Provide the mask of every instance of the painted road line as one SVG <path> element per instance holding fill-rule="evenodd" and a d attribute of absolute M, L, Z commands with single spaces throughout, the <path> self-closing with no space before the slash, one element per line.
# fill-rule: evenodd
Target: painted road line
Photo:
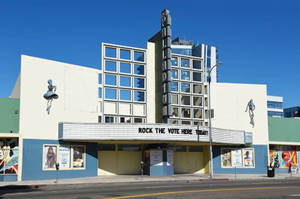
<path fill-rule="evenodd" d="M 210 192 L 230 191 L 238 191 L 257 190 L 263 190 L 282 189 L 287 189 L 296 188 L 300 188 L 300 186 L 282 186 L 278 187 L 257 187 L 239 188 L 227 188 L 211 189 L 195 190 L 177 191 L 171 192 L 167 192 L 151 193 L 134 195 L 120 196 L 115 197 L 103 198 L 101 199 L 126 199 L 131 198 L 148 197 L 152 196 L 169 195 L 182 194 L 191 193 Z"/>

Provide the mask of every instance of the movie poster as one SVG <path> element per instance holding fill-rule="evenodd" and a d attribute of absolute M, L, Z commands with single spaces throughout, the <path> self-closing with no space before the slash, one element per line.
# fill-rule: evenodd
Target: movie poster
<path fill-rule="evenodd" d="M 71 164 L 70 165 L 71 153 L 70 147 L 66 146 L 60 146 L 59 149 L 59 162 L 60 168 L 70 168 Z"/>
<path fill-rule="evenodd" d="M 74 146 L 73 151 L 73 168 L 84 168 L 85 164 L 84 166 L 84 147 L 82 146 Z"/>
<path fill-rule="evenodd" d="M 243 149 L 243 161 L 244 167 L 254 167 L 254 149 Z"/>
<path fill-rule="evenodd" d="M 55 145 L 44 145 L 43 153 L 44 159 L 43 168 L 46 169 L 54 169 L 57 167 L 55 167 L 57 155 L 57 146 Z"/>
<path fill-rule="evenodd" d="M 222 147 L 221 154 L 222 167 L 232 167 L 232 162 L 231 153 L 231 149 L 223 148 Z"/>
<path fill-rule="evenodd" d="M 232 159 L 232 166 L 235 167 L 242 167 L 242 150 L 240 149 L 232 149 L 231 153 Z"/>

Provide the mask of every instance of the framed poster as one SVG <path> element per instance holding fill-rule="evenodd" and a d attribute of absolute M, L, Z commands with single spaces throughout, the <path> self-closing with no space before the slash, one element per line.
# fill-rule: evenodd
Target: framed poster
<path fill-rule="evenodd" d="M 57 156 L 57 145 L 44 145 L 43 148 L 43 157 L 44 155 L 43 162 L 43 168 L 46 169 L 53 169 L 57 168 L 55 167 Z"/>
<path fill-rule="evenodd" d="M 241 167 L 243 166 L 242 159 L 242 150 L 240 149 L 232 149 L 231 154 L 232 152 L 232 166 L 235 167 Z"/>
<path fill-rule="evenodd" d="M 84 146 L 73 146 L 73 168 L 83 168 L 85 167 L 84 162 L 85 162 L 84 159 Z"/>
<path fill-rule="evenodd" d="M 71 150 L 69 146 L 60 146 L 59 149 L 59 164 L 61 169 L 68 168 L 70 168 L 71 164 L 70 165 L 71 154 Z"/>
<path fill-rule="evenodd" d="M 254 158 L 254 149 L 243 149 L 243 163 L 244 167 L 254 167 L 255 163 Z"/>
<path fill-rule="evenodd" d="M 171 165 L 173 165 L 173 151 L 171 150 L 167 150 L 167 163 Z"/>
<path fill-rule="evenodd" d="M 231 149 L 227 148 L 222 148 L 221 151 L 221 163 L 222 167 L 232 167 L 232 160 L 231 153 Z"/>
<path fill-rule="evenodd" d="M 162 163 L 162 151 L 160 150 L 151 150 L 150 153 L 150 164 L 151 166 L 155 165 L 158 165 Z"/>

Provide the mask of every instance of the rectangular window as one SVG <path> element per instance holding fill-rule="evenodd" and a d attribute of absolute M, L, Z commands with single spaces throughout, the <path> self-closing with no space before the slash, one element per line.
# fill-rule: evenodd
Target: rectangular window
<path fill-rule="evenodd" d="M 105 89 L 105 99 L 116 99 L 117 98 L 116 93 L 116 89 L 106 88 Z"/>
<path fill-rule="evenodd" d="M 201 121 L 194 121 L 194 125 L 196 125 L 203 126 L 203 122 Z"/>
<path fill-rule="evenodd" d="M 118 77 L 120 78 L 120 86 L 123 87 L 131 87 L 131 77 L 123 76 Z"/>
<path fill-rule="evenodd" d="M 134 123 L 144 123 L 144 119 L 142 118 L 135 117 L 134 119 Z"/>
<path fill-rule="evenodd" d="M 102 88 L 98 88 L 98 98 L 102 98 Z"/>
<path fill-rule="evenodd" d="M 144 102 L 145 100 L 145 93 L 142 91 L 134 91 L 134 101 Z"/>
<path fill-rule="evenodd" d="M 105 116 L 105 123 L 115 123 L 115 117 L 113 116 Z"/>
<path fill-rule="evenodd" d="M 124 100 L 129 101 L 131 100 L 131 91 L 129 90 L 120 90 L 120 97 L 119 95 L 120 100 Z"/>
<path fill-rule="evenodd" d="M 120 117 L 120 123 L 131 123 L 131 118 L 129 117 Z"/>
<path fill-rule="evenodd" d="M 190 84 L 188 83 L 181 83 L 181 92 L 190 92 Z"/>
<path fill-rule="evenodd" d="M 202 97 L 198 96 L 194 96 L 193 99 L 193 105 L 196 106 L 203 106 L 202 99 Z"/>
<path fill-rule="evenodd" d="M 144 79 L 142 78 L 134 78 L 134 87 L 137 88 L 145 88 L 144 81 Z"/>
<path fill-rule="evenodd" d="M 178 115 L 179 111 L 178 107 L 173 107 L 172 105 L 171 110 L 171 116 L 174 117 L 179 117 L 179 113 Z"/>
<path fill-rule="evenodd" d="M 174 119 L 173 119 L 169 121 L 171 122 L 169 123 L 174 124 L 178 124 L 178 120 Z"/>
<path fill-rule="evenodd" d="M 175 152 L 186 152 L 186 146 L 177 145 L 173 146 L 175 145 L 172 146 L 172 145 L 168 147 L 168 149 L 173 150 Z"/>
<path fill-rule="evenodd" d="M 171 94 L 171 104 L 178 104 L 178 95 L 176 94 Z"/>
<path fill-rule="evenodd" d="M 170 83 L 171 85 L 171 89 L 169 90 L 177 92 L 178 90 L 178 83 L 176 82 L 172 82 Z"/>
<path fill-rule="evenodd" d="M 187 59 L 181 58 L 181 67 L 189 68 L 189 59 Z"/>
<path fill-rule="evenodd" d="M 172 57 L 171 60 L 172 66 L 178 66 L 178 58 L 176 57 Z"/>
<path fill-rule="evenodd" d="M 125 73 L 130 74 L 131 72 L 131 64 L 130 63 L 126 63 L 120 62 L 120 73 Z"/>
<path fill-rule="evenodd" d="M 195 109 L 197 108 L 193 109 L 194 111 L 194 118 L 202 119 L 203 117 L 203 110 L 201 109 Z"/>
<path fill-rule="evenodd" d="M 58 146 L 56 145 L 44 145 L 43 148 L 43 157 L 44 155 L 43 162 L 43 169 L 53 169 L 53 171 L 56 167 L 55 166 L 57 159 L 57 150 Z"/>
<path fill-rule="evenodd" d="M 98 144 L 98 150 L 101 151 L 115 151 L 116 147 L 115 148 L 115 144 Z"/>
<path fill-rule="evenodd" d="M 114 61 L 105 61 L 105 71 L 116 72 L 116 62 Z"/>
<path fill-rule="evenodd" d="M 183 120 L 182 119 L 181 124 L 186 125 L 191 125 L 191 121 L 187 120 Z"/>
<path fill-rule="evenodd" d="M 178 79 L 178 70 L 172 69 L 171 73 L 172 71 L 172 79 Z"/>
<path fill-rule="evenodd" d="M 201 62 L 196 60 L 193 60 L 193 68 L 196 69 L 201 69 Z"/>
<path fill-rule="evenodd" d="M 190 100 L 190 96 L 185 96 L 184 94 L 181 98 L 181 104 L 184 105 L 191 105 Z"/>
<path fill-rule="evenodd" d="M 139 61 L 144 62 L 144 52 L 142 52 L 134 51 L 134 61 Z"/>
<path fill-rule="evenodd" d="M 134 64 L 134 74 L 139 75 L 144 75 L 144 65 L 142 65 Z"/>
<path fill-rule="evenodd" d="M 182 69 L 181 74 L 181 80 L 190 80 L 190 72 L 188 71 L 183 71 Z"/>
<path fill-rule="evenodd" d="M 198 94 L 202 94 L 202 85 L 194 84 L 193 87 L 193 93 Z"/>
<path fill-rule="evenodd" d="M 191 116 L 191 109 L 189 108 L 182 108 L 181 111 L 181 116 L 185 118 L 190 118 Z"/>
<path fill-rule="evenodd" d="M 197 72 L 193 72 L 193 81 L 196 81 L 201 82 L 201 73 Z"/>
<path fill-rule="evenodd" d="M 116 58 L 116 48 L 106 47 L 105 48 L 105 57 Z"/>
<path fill-rule="evenodd" d="M 130 52 L 130 50 L 120 49 L 120 59 L 124 59 L 129 60 L 131 59 Z"/>
<path fill-rule="evenodd" d="M 203 147 L 201 146 L 189 146 L 189 152 L 203 152 Z"/>
<path fill-rule="evenodd" d="M 123 144 L 119 144 L 118 146 L 118 150 L 121 151 L 140 151 L 141 149 L 141 145 L 135 145 Z"/>
<path fill-rule="evenodd" d="M 116 86 L 116 76 L 114 75 L 110 75 L 106 74 L 105 77 L 105 84 L 107 85 Z"/>
<path fill-rule="evenodd" d="M 98 79 L 98 84 L 102 84 L 102 74 L 99 74 Z"/>

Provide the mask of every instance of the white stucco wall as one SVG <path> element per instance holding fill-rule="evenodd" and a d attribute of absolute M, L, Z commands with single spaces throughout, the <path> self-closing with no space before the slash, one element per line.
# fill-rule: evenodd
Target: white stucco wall
<path fill-rule="evenodd" d="M 21 77 L 20 116 L 20 131 L 22 138 L 29 139 L 58 139 L 58 122 L 98 122 L 98 70 L 49 60 L 22 55 L 21 60 Z M 56 92 L 59 96 L 59 98 L 53 100 L 49 116 L 46 110 L 47 104 L 47 100 L 42 96 L 48 91 L 48 80 L 51 79 L 57 88 Z"/>
<path fill-rule="evenodd" d="M 149 42 L 147 42 L 147 122 L 150 123 L 155 123 L 156 119 L 155 116 L 156 116 L 155 101 L 155 96 L 156 98 L 155 91 L 155 43 Z"/>
<path fill-rule="evenodd" d="M 13 89 L 11 93 L 10 98 L 20 98 L 20 74 L 17 79 Z"/>
<path fill-rule="evenodd" d="M 264 145 L 268 143 L 268 129 L 267 106 L 267 90 L 266 85 L 248 84 L 215 83 L 211 83 L 211 106 L 214 111 L 214 117 L 212 120 L 212 127 L 231 129 L 238 130 L 243 130 L 249 132 L 253 132 L 253 144 L 264 144 Z M 253 128 L 250 122 L 249 112 L 245 112 L 248 103 L 252 98 L 255 105 L 254 115 L 254 120 L 255 124 Z"/>

